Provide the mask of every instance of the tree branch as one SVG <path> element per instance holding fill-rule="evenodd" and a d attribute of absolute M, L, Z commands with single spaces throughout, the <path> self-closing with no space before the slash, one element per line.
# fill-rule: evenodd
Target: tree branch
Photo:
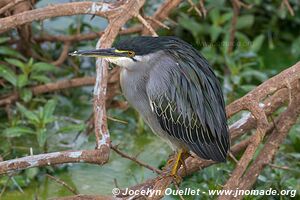
<path fill-rule="evenodd" d="M 90 150 L 70 151 L 54 152 L 52 153 L 42 154 L 24 157 L 6 161 L 0 162 L 0 174 L 6 174 L 12 172 L 16 170 L 22 170 L 35 167 L 40 167 L 68 163 L 88 163 L 102 165 L 106 163 L 108 159 L 109 155 L 109 151 L 105 151 L 101 150 Z"/>
<path fill-rule="evenodd" d="M 287 136 L 290 130 L 297 121 L 300 114 L 300 83 L 299 81 L 293 93 L 292 101 L 288 107 L 280 116 L 276 123 L 276 127 L 279 128 L 274 129 L 267 139 L 263 148 L 260 153 L 256 158 L 245 174 L 239 182 L 239 189 L 244 190 L 250 189 L 255 182 L 258 176 L 264 168 L 266 166 L 271 163 L 275 156 L 279 148 L 279 146 L 284 140 Z M 232 198 L 226 197 L 228 198 L 219 198 L 222 199 L 242 199 L 242 196 Z"/>
<path fill-rule="evenodd" d="M 181 2 L 181 0 L 166 0 L 159 8 L 154 14 L 152 18 L 158 21 L 163 22 L 166 20 L 172 10 L 174 10 Z M 156 30 L 161 26 L 153 21 L 149 23 L 154 30 Z M 145 27 L 143 31 L 142 30 L 142 35 L 149 35 L 152 33 Z"/>
<path fill-rule="evenodd" d="M 72 35 L 52 35 L 44 34 L 41 36 L 37 36 L 33 38 L 34 41 L 39 43 L 46 42 L 68 42 L 72 43 L 73 42 L 77 42 L 87 40 L 93 40 L 102 36 L 104 32 L 102 31 L 99 32 L 83 33 Z M 141 25 L 137 25 L 130 28 L 120 30 L 119 34 L 122 35 L 130 34 L 139 32 L 143 30 L 143 28 Z M 17 40 L 19 39 L 13 39 L 7 42 L 10 44 L 13 44 L 19 41 Z"/>
<path fill-rule="evenodd" d="M 12 1 L 8 3 L 4 6 L 0 8 L 0 15 L 1 15 L 12 8 L 13 7 L 21 2 L 26 1 L 24 0 L 16 0 Z"/>
<path fill-rule="evenodd" d="M 116 13 L 120 11 L 120 7 L 115 7 L 111 4 L 97 2 L 73 2 L 71 3 L 54 4 L 43 8 L 40 8 L 24 12 L 0 19 L 0 33 L 5 32 L 15 27 L 29 23 L 35 21 L 42 20 L 55 17 L 77 15 L 82 14 L 95 15 L 103 17 L 108 18 L 112 16 Z"/>
<path fill-rule="evenodd" d="M 98 149 L 103 147 L 109 150 L 110 142 L 110 138 L 108 129 L 107 125 L 106 110 L 106 104 L 105 106 L 107 88 L 108 74 L 108 62 L 102 59 L 96 59 L 96 82 L 94 88 L 94 118 L 96 142 L 96 148 Z M 99 40 L 95 48 L 106 48 L 111 47 L 114 40 L 117 36 L 122 26 L 130 19 L 138 14 L 140 9 L 144 4 L 146 0 L 129 0 L 127 3 L 119 7 L 119 11 L 109 17 L 108 16 L 109 23 L 108 27 L 105 29 L 104 33 Z"/>

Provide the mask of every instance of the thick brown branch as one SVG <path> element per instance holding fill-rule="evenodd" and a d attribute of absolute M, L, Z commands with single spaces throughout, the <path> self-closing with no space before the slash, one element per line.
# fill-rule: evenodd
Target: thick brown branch
<path fill-rule="evenodd" d="M 40 167 L 68 163 L 78 163 L 82 162 L 87 163 L 102 165 L 106 163 L 108 159 L 109 155 L 109 151 L 102 149 L 97 150 L 92 150 L 70 151 L 66 151 L 50 153 L 24 157 L 6 161 L 0 162 L 0 174 L 6 174 L 12 172 L 16 170 L 22 170 L 34 167 Z"/>
<path fill-rule="evenodd" d="M 86 14 L 95 15 L 103 17 L 108 17 L 115 13 L 118 8 L 114 8 L 109 4 L 97 2 L 73 2 L 71 3 L 54 4 L 46 7 L 24 12 L 0 19 L 0 33 L 4 32 L 15 27 L 34 21 L 61 16 L 68 16 L 73 15 Z"/>
<path fill-rule="evenodd" d="M 23 1 L 26 1 L 24 0 L 15 0 L 13 1 L 12 1 L 8 3 L 4 6 L 0 8 L 0 15 L 11 9 L 13 7 Z"/>
<path fill-rule="evenodd" d="M 239 189 L 245 190 L 250 188 L 255 182 L 258 176 L 264 168 L 267 165 L 272 162 L 279 148 L 279 146 L 284 140 L 288 134 L 293 125 L 296 123 L 298 118 L 300 114 L 300 85 L 298 84 L 297 88 L 293 91 L 294 95 L 292 101 L 288 107 L 281 115 L 276 123 L 276 127 L 267 139 L 265 145 L 258 156 L 249 168 L 245 175 L 243 177 L 239 184 Z M 238 199 L 242 199 L 241 195 Z"/>
<path fill-rule="evenodd" d="M 100 148 L 102 146 L 109 150 L 110 141 L 109 130 L 108 132 L 106 113 L 106 95 L 107 91 L 108 71 L 108 62 L 102 59 L 97 59 L 96 64 L 96 81 L 94 89 L 94 118 L 96 142 L 96 148 Z M 117 36 L 122 26 L 130 19 L 138 14 L 140 9 L 144 4 L 146 0 L 129 0 L 127 3 L 119 7 L 119 12 L 109 18 L 109 24 L 104 33 L 99 40 L 95 48 L 106 48 L 110 47 Z"/>
<path fill-rule="evenodd" d="M 277 75 L 269 79 L 260 85 L 243 97 L 233 102 L 229 105 L 226 108 L 226 110 L 228 118 L 232 117 L 234 114 L 242 110 L 249 109 L 250 102 L 256 101 L 257 105 L 259 105 L 260 101 L 277 91 L 283 88 L 287 88 L 288 85 L 293 85 L 300 77 L 300 62 L 296 63 L 296 64 Z"/>

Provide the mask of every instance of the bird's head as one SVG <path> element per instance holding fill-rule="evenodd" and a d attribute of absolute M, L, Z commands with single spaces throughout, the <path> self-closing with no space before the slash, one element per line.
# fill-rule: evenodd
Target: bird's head
<path fill-rule="evenodd" d="M 129 39 L 123 40 L 115 44 L 113 48 L 100 49 L 88 50 L 81 50 L 70 53 L 71 56 L 80 56 L 91 57 L 102 58 L 121 67 L 130 68 L 133 66 L 136 66 L 140 64 L 139 62 L 148 63 L 155 60 L 155 56 L 159 55 L 158 51 L 159 52 L 166 50 L 170 50 L 178 48 L 182 48 L 188 44 L 175 37 L 166 36 L 160 37 L 141 36 L 139 37 L 134 37 Z"/>

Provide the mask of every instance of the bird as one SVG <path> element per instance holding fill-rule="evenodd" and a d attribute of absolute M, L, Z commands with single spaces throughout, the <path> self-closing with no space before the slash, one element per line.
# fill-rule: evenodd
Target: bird
<path fill-rule="evenodd" d="M 211 160 L 217 162 L 225 162 L 229 152 L 230 144 L 224 98 L 220 83 L 214 72 L 207 61 L 193 46 L 177 37 L 173 36 L 161 36 L 157 37 L 145 36 L 138 36 L 125 39 L 118 42 L 111 48 L 87 50 L 80 50 L 70 53 L 71 56 L 81 56 L 101 58 L 109 62 L 121 67 L 120 78 L 120 83 L 122 91 L 129 104 L 139 112 L 143 119 L 149 126 L 153 132 L 169 144 L 176 154 L 171 174 L 175 175 L 182 163 L 182 158 L 185 153 L 189 154 L 193 153 L 202 159 Z"/>

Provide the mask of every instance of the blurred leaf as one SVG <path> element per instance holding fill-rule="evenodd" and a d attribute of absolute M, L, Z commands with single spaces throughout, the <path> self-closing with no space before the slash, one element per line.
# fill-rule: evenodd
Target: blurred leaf
<path fill-rule="evenodd" d="M 30 79 L 35 80 L 42 83 L 47 83 L 51 82 L 51 79 L 44 75 L 32 75 L 31 74 Z"/>
<path fill-rule="evenodd" d="M 20 91 L 20 96 L 23 101 L 27 103 L 28 102 L 32 99 L 32 91 L 29 89 L 25 88 Z"/>
<path fill-rule="evenodd" d="M 68 125 L 61 128 L 60 128 L 59 132 L 63 133 L 72 132 L 78 132 L 83 131 L 86 127 L 86 125 L 84 124 L 71 124 L 73 125 Z"/>
<path fill-rule="evenodd" d="M 213 25 L 212 27 L 211 25 L 210 31 L 210 35 L 213 43 L 214 42 L 218 39 L 219 36 L 222 32 L 222 28 L 218 26 Z"/>
<path fill-rule="evenodd" d="M 241 15 L 243 16 L 239 16 L 238 19 L 236 26 L 236 29 L 239 29 L 248 28 L 252 26 L 254 22 L 254 16 L 252 15 Z"/>
<path fill-rule="evenodd" d="M 55 108 L 57 104 L 57 101 L 52 99 L 52 100 L 47 101 L 46 105 L 44 107 L 43 115 L 44 123 L 46 124 L 52 122 L 54 119 L 53 115 Z"/>
<path fill-rule="evenodd" d="M 35 178 L 38 174 L 39 170 L 39 168 L 30 168 L 26 170 L 25 171 L 26 177 L 30 179 L 31 179 Z"/>
<path fill-rule="evenodd" d="M 212 21 L 212 22 L 214 25 L 218 25 L 218 22 L 220 18 L 220 13 L 218 9 L 213 9 L 209 12 L 209 16 Z"/>
<path fill-rule="evenodd" d="M 261 175 L 258 176 L 258 180 L 259 180 L 263 182 L 267 182 L 267 178 L 265 176 Z"/>
<path fill-rule="evenodd" d="M 35 134 L 34 130 L 30 129 L 32 128 L 26 127 L 9 127 L 11 128 L 7 128 L 3 131 L 3 135 L 6 137 L 17 137 L 27 134 Z"/>
<path fill-rule="evenodd" d="M 58 68 L 51 64 L 43 62 L 38 62 L 34 64 L 33 64 L 32 68 L 32 72 L 50 72 L 50 71 L 54 72 L 58 70 Z"/>
<path fill-rule="evenodd" d="M 30 58 L 27 64 L 28 66 L 32 66 L 33 64 L 33 60 L 34 62 L 33 58 Z"/>
<path fill-rule="evenodd" d="M 17 79 L 17 86 L 20 88 L 22 88 L 28 84 L 28 80 L 27 75 L 23 74 L 22 74 L 18 76 Z"/>
<path fill-rule="evenodd" d="M 10 56 L 19 58 L 24 59 L 24 57 L 17 51 L 13 49 L 6 46 L 0 46 L 0 55 Z"/>
<path fill-rule="evenodd" d="M 248 80 L 249 82 L 251 78 L 254 78 L 262 82 L 266 80 L 267 78 L 268 80 L 268 76 L 264 73 L 256 70 L 245 70 L 247 71 L 242 71 L 244 72 L 240 73 L 240 76 Z"/>
<path fill-rule="evenodd" d="M 300 153 L 292 153 L 288 154 L 295 158 L 299 160 L 300 158 Z"/>
<path fill-rule="evenodd" d="M 249 51 L 249 49 L 251 46 L 251 42 L 249 38 L 247 37 L 248 36 L 240 32 L 236 32 L 236 37 L 238 41 L 238 42 L 237 46 L 238 45 L 237 51 L 242 51 L 240 50 Z"/>
<path fill-rule="evenodd" d="M 233 14 L 232 12 L 227 12 L 229 13 L 226 13 L 222 15 L 221 16 L 219 20 L 220 24 L 223 24 L 228 21 L 232 18 Z"/>
<path fill-rule="evenodd" d="M 14 86 L 18 85 L 17 84 L 17 78 L 15 74 L 12 70 L 7 67 L 3 65 L 0 65 L 0 77 L 4 78 L 5 80 L 9 82 Z"/>
<path fill-rule="evenodd" d="M 227 65 L 230 69 L 234 76 L 235 75 L 239 72 L 234 69 L 237 69 L 236 65 L 232 57 L 226 55 L 225 58 L 226 63 Z"/>
<path fill-rule="evenodd" d="M 45 143 L 47 139 L 47 130 L 44 128 L 37 130 L 37 137 L 38 143 L 40 147 L 44 147 Z"/>
<path fill-rule="evenodd" d="M 19 60 L 17 59 L 9 58 L 5 58 L 5 61 L 12 65 L 20 68 L 23 72 L 24 74 L 24 68 L 25 64 Z"/>
<path fill-rule="evenodd" d="M 256 88 L 256 85 L 248 85 L 244 84 L 246 85 L 242 85 L 239 87 L 245 91 L 245 92 L 249 92 L 255 88 Z"/>
<path fill-rule="evenodd" d="M 189 17 L 185 14 L 181 13 L 178 22 L 181 26 L 191 32 L 195 39 L 196 38 L 197 38 L 198 33 L 202 32 L 201 31 L 201 27 L 194 19 Z"/>
<path fill-rule="evenodd" d="M 260 35 L 256 37 L 253 42 L 251 46 L 251 50 L 254 52 L 258 52 L 260 50 L 265 38 L 265 37 L 264 35 Z"/>
<path fill-rule="evenodd" d="M 32 111 L 30 111 L 22 105 L 18 103 L 17 102 L 17 107 L 20 112 L 28 119 L 35 123 L 36 124 L 38 124 L 40 120 L 39 119 L 37 115 Z"/>
<path fill-rule="evenodd" d="M 10 37 L 0 37 L 0 44 L 4 43 L 10 40 Z"/>
<path fill-rule="evenodd" d="M 296 57 L 300 56 L 300 36 L 295 40 L 293 42 L 291 48 L 291 53 L 296 56 L 298 56 Z"/>

